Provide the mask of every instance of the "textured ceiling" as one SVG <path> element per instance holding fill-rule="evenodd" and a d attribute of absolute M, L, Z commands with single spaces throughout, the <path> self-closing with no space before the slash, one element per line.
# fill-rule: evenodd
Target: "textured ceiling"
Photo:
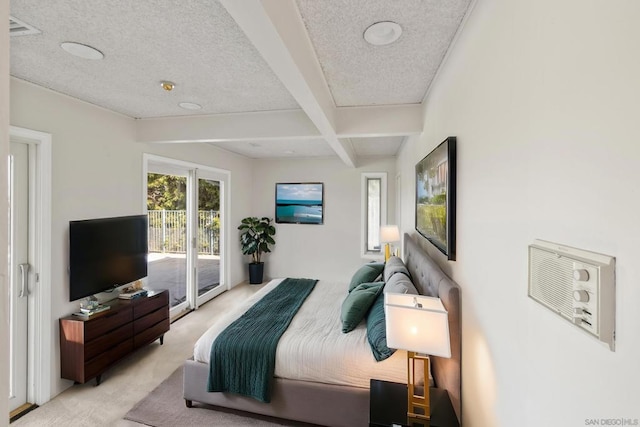
<path fill-rule="evenodd" d="M 329 86 L 337 106 L 355 106 L 389 104 L 421 103 L 430 84 L 470 4 L 469 0 L 297 0 L 297 4 Z M 368 26 L 379 21 L 394 21 L 403 28 L 403 33 L 395 43 L 385 46 L 373 46 L 364 41 L 363 34 Z"/>
<path fill-rule="evenodd" d="M 194 114 L 179 107 L 178 102 L 194 102 L 204 106 L 197 114 L 289 109 L 299 106 L 218 1 L 190 1 L 158 0 L 130 1 L 108 0 L 93 1 L 81 0 L 11 0 L 11 15 L 41 30 L 41 35 L 11 37 L 11 75 L 133 117 L 156 117 Z M 102 61 L 88 61 L 71 56 L 58 46 L 65 41 L 75 41 L 93 46 L 104 53 L 105 57 Z M 171 93 L 160 90 L 160 80 L 172 80 L 177 86 Z"/>
<path fill-rule="evenodd" d="M 155 126 L 172 132 L 146 132 L 145 142 L 193 142 L 216 141 L 211 144 L 251 158 L 337 156 L 353 167 L 358 156 L 395 156 L 405 136 L 423 131 L 421 103 L 472 0 L 280 0 L 276 1 L 198 0 L 126 0 L 12 0 L 10 14 L 41 31 L 38 35 L 11 36 L 11 72 L 13 76 L 137 119 L 151 119 Z M 363 40 L 363 31 L 374 22 L 393 20 L 404 29 L 399 41 L 387 46 L 371 46 Z M 104 60 L 93 61 L 77 58 L 60 49 L 61 42 L 72 41 L 93 46 L 105 54 Z M 193 111 L 178 107 L 181 102 L 198 103 L 204 108 Z M 162 79 L 177 83 L 171 93 L 160 89 Z M 161 140 L 168 133 L 172 134 L 170 140 Z M 145 127 L 138 120 L 137 129 Z"/>

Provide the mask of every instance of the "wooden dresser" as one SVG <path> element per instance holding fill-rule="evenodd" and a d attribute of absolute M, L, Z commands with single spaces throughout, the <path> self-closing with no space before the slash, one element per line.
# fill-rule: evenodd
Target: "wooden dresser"
<path fill-rule="evenodd" d="M 96 377 L 96 385 L 100 384 L 101 374 L 114 364 L 137 349 L 154 341 L 159 338 L 162 345 L 164 333 L 170 330 L 169 309 L 169 293 L 165 290 L 160 291 L 149 291 L 147 296 L 129 300 L 115 300 L 106 304 L 112 308 L 87 319 L 72 315 L 60 319 L 60 345 L 61 377 L 80 383 L 84 383 Z"/>

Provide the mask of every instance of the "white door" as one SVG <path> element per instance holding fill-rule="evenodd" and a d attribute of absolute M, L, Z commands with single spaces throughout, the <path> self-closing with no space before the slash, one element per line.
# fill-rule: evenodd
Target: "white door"
<path fill-rule="evenodd" d="M 224 281 L 224 261 L 222 255 L 224 251 L 224 223 L 226 219 L 224 213 L 224 203 L 225 181 L 224 176 L 213 172 L 199 169 L 196 174 L 198 186 L 196 235 L 197 239 L 195 255 L 197 259 L 195 271 L 197 287 L 197 307 L 225 291 L 226 287 Z"/>
<path fill-rule="evenodd" d="M 29 228 L 29 145 L 24 143 L 12 142 L 9 161 L 10 232 L 9 243 L 10 305 L 10 392 L 9 399 L 11 412 L 27 402 L 27 396 L 28 324 L 29 266 L 29 250 L 28 246 L 29 238 L 28 232 Z"/>

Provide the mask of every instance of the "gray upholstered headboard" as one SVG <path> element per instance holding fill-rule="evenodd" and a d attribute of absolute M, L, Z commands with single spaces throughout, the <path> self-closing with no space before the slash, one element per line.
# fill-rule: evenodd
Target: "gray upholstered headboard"
<path fill-rule="evenodd" d="M 459 421 L 461 418 L 461 308 L 460 287 L 446 275 L 409 234 L 404 234 L 404 245 L 405 263 L 419 292 L 425 295 L 439 297 L 448 312 L 451 348 L 451 358 L 431 357 L 431 368 L 436 386 L 447 390 Z"/>

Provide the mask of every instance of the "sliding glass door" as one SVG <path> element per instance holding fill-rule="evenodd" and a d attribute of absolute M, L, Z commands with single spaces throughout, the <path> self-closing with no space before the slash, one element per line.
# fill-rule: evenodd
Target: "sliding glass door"
<path fill-rule="evenodd" d="M 155 289 L 169 289 L 170 308 L 182 308 L 186 307 L 187 281 L 187 175 L 180 175 L 179 172 L 170 173 L 148 172 L 147 177 L 147 210 L 149 222 L 148 239 L 149 252 L 148 259 L 148 287 Z"/>
<path fill-rule="evenodd" d="M 224 265 L 225 188 L 229 179 L 229 173 L 188 163 L 146 155 L 146 207 L 149 219 L 148 289 L 169 289 L 172 316 L 184 311 L 193 309 L 227 289 L 227 284 Z"/>
<path fill-rule="evenodd" d="M 222 292 L 220 284 L 221 272 L 224 266 L 221 262 L 221 247 L 222 237 L 221 216 L 224 185 L 224 181 L 220 181 L 212 172 L 197 170 L 198 181 L 197 244 L 197 305 L 201 304 Z"/>

